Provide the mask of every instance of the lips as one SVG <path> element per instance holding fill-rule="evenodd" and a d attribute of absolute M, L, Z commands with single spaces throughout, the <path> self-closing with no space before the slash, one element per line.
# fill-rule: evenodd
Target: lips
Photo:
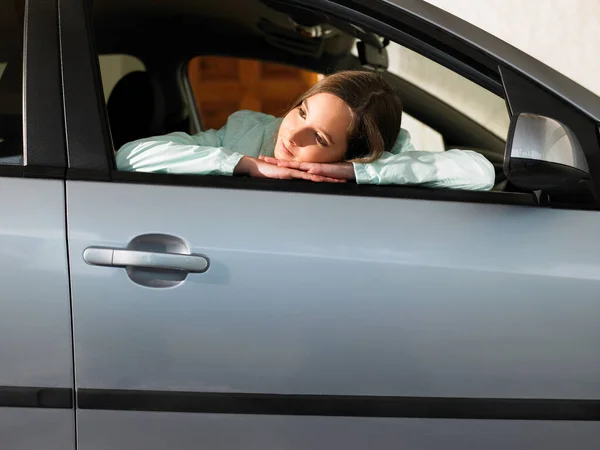
<path fill-rule="evenodd" d="M 286 156 L 293 157 L 295 156 L 283 142 L 282 140 L 281 145 L 281 147 L 285 155 Z"/>

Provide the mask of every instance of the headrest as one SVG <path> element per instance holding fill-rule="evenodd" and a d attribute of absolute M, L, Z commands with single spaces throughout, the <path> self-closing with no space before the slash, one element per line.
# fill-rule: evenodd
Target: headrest
<path fill-rule="evenodd" d="M 146 137 L 164 134 L 165 108 L 164 98 L 159 84 L 148 72 L 140 71 L 134 71 L 121 78 L 112 91 L 107 103 L 107 108 L 114 148 L 118 150 L 121 146 L 128 142 Z"/>

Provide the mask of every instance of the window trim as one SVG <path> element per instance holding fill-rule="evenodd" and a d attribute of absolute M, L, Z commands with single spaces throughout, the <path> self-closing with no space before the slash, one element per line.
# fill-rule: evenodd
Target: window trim
<path fill-rule="evenodd" d="M 58 10 L 56 0 L 28 0 L 26 4 L 25 19 L 23 83 L 24 101 L 24 162 L 28 168 L 24 173 L 34 173 L 42 168 L 65 168 L 67 163 L 63 115 L 58 24 Z"/>
<path fill-rule="evenodd" d="M 58 27 L 58 5 L 56 0 L 29 0 L 24 3 L 23 35 L 22 97 L 23 105 L 22 131 L 23 135 L 22 155 L 23 165 L 0 165 L 0 177 L 14 177 L 64 179 L 67 164 L 66 143 L 64 130 L 63 107 L 61 84 L 60 53 Z"/>
<path fill-rule="evenodd" d="M 461 190 L 451 189 L 434 189 L 425 187 L 405 185 L 379 185 L 348 183 L 318 183 L 302 180 L 261 179 L 242 176 L 212 175 L 193 175 L 132 172 L 113 170 L 110 175 L 110 181 L 127 184 L 155 185 L 230 189 L 244 191 L 250 190 L 331 195 L 425 200 L 432 201 L 448 201 L 466 203 L 479 203 L 505 205 L 530 206 L 539 206 L 536 194 L 510 192 Z M 89 179 L 89 173 L 74 170 L 70 170 L 66 179 L 84 181 Z"/>
<path fill-rule="evenodd" d="M 110 133 L 104 99 L 99 65 L 93 33 L 93 25 L 90 0 L 59 0 L 59 16 L 62 74 L 68 159 L 68 171 L 75 169 L 88 173 L 92 179 L 102 179 L 109 180 L 109 172 L 114 166 Z"/>

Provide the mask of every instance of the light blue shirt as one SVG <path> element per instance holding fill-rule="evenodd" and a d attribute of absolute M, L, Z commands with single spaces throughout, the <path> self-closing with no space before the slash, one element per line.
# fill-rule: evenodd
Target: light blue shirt
<path fill-rule="evenodd" d="M 116 154 L 116 165 L 119 170 L 176 174 L 220 175 L 232 175 L 235 167 L 243 156 L 273 156 L 276 133 L 282 119 L 269 115 L 252 111 L 242 110 L 230 115 L 225 125 L 218 130 L 211 129 L 194 135 L 178 132 L 132 141 L 122 146 Z M 356 181 L 360 184 L 399 184 L 474 190 L 489 190 L 494 186 L 495 174 L 493 165 L 481 155 L 473 151 L 453 149 L 442 152 L 416 151 L 411 143 L 408 131 L 402 129 L 394 146 L 390 152 L 384 152 L 378 160 L 370 163 L 353 163 Z"/>

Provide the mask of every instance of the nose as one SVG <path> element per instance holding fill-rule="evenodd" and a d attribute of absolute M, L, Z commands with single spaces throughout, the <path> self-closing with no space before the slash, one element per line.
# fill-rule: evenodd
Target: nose
<path fill-rule="evenodd" d="M 296 147 L 301 147 L 309 145 L 310 133 L 308 127 L 297 127 L 291 131 L 288 137 L 290 144 Z"/>

